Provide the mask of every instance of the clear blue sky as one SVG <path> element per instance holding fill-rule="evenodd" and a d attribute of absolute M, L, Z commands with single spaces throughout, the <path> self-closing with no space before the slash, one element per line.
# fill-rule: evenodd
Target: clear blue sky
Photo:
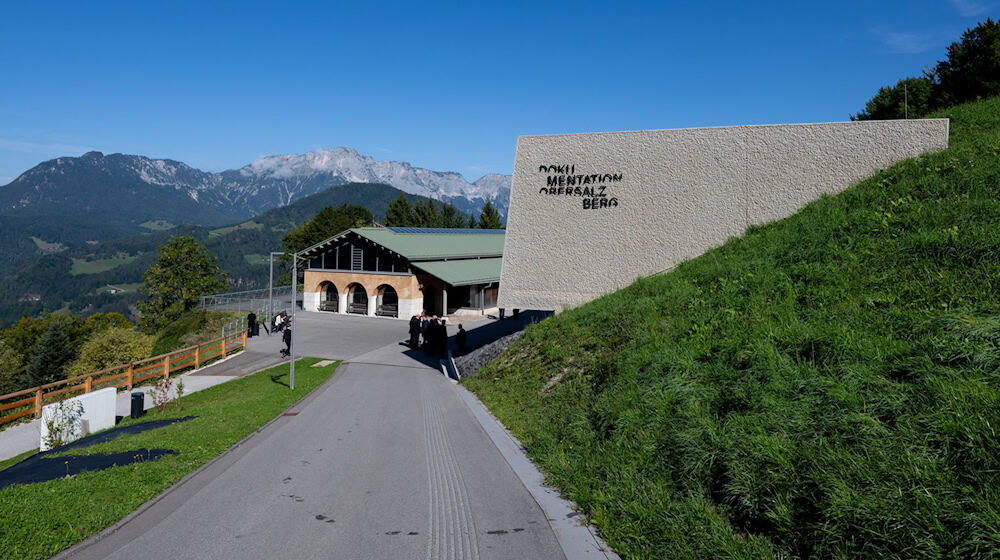
<path fill-rule="evenodd" d="M 727 125 L 848 120 L 878 88 L 943 59 L 946 46 L 979 21 L 1000 15 L 1000 2 L 993 0 L 770 2 L 465 2 L 451 4 L 406 2 L 232 3 L 227 7 L 177 2 L 33 2 L 0 0 L 0 186 L 43 160 L 93 149 L 176 159 L 209 171 L 240 167 L 259 156 L 349 145 L 377 159 L 394 159 L 437 170 L 457 170 L 472 180 L 487 172 L 511 173 L 517 135 Z"/>

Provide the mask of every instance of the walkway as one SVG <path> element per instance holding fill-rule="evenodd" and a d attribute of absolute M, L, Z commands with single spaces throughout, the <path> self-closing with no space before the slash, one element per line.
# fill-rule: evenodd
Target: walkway
<path fill-rule="evenodd" d="M 294 409 L 295 416 L 283 416 L 238 447 L 169 492 L 162 499 L 107 536 L 66 556 L 75 560 L 96 559 L 349 558 L 398 559 L 552 559 L 565 558 L 547 518 L 452 386 L 438 371 L 413 359 L 405 347 L 394 343 L 349 359 L 331 380 Z"/>

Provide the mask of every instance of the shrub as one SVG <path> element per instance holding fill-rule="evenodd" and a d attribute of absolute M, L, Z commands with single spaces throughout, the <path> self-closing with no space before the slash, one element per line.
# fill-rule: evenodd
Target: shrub
<path fill-rule="evenodd" d="M 94 332 L 81 348 L 78 357 L 69 368 L 68 376 L 72 377 L 143 359 L 150 356 L 154 345 L 154 337 L 140 333 L 131 327 L 120 327 L 116 326 Z"/>

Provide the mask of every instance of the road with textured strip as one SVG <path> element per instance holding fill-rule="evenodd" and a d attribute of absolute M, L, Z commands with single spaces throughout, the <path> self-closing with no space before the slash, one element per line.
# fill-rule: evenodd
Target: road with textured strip
<path fill-rule="evenodd" d="M 333 378 L 293 409 L 294 415 L 283 416 L 239 446 L 166 493 L 161 499 L 110 533 L 69 551 L 64 557 L 82 559 L 217 559 L 240 558 L 285 559 L 333 558 L 398 559 L 551 559 L 565 558 L 548 519 L 449 382 L 436 369 L 394 342 L 367 352 L 376 336 L 369 332 L 367 343 L 354 345 L 367 353 L 348 357 Z M 325 319 L 307 316 L 301 323 L 303 354 L 343 359 L 348 351 L 320 352 L 323 340 L 339 337 L 333 329 L 324 334 L 308 323 Z M 405 337 L 405 322 L 383 322 L 386 337 Z"/>

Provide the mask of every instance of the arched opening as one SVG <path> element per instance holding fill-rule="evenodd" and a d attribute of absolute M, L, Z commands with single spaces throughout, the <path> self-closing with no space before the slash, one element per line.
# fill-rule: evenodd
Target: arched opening
<path fill-rule="evenodd" d="M 332 282 L 326 281 L 320 284 L 318 289 L 320 298 L 319 305 L 319 311 L 338 312 L 339 310 L 339 293 L 335 285 Z"/>
<path fill-rule="evenodd" d="M 398 317 L 398 295 L 394 288 L 389 285 L 385 284 L 377 287 L 376 304 L 376 315 L 381 316 L 394 317 Z"/>
<path fill-rule="evenodd" d="M 367 315 L 368 311 L 368 296 L 363 286 L 357 283 L 352 283 L 347 288 L 348 295 L 347 300 L 347 313 Z"/>

